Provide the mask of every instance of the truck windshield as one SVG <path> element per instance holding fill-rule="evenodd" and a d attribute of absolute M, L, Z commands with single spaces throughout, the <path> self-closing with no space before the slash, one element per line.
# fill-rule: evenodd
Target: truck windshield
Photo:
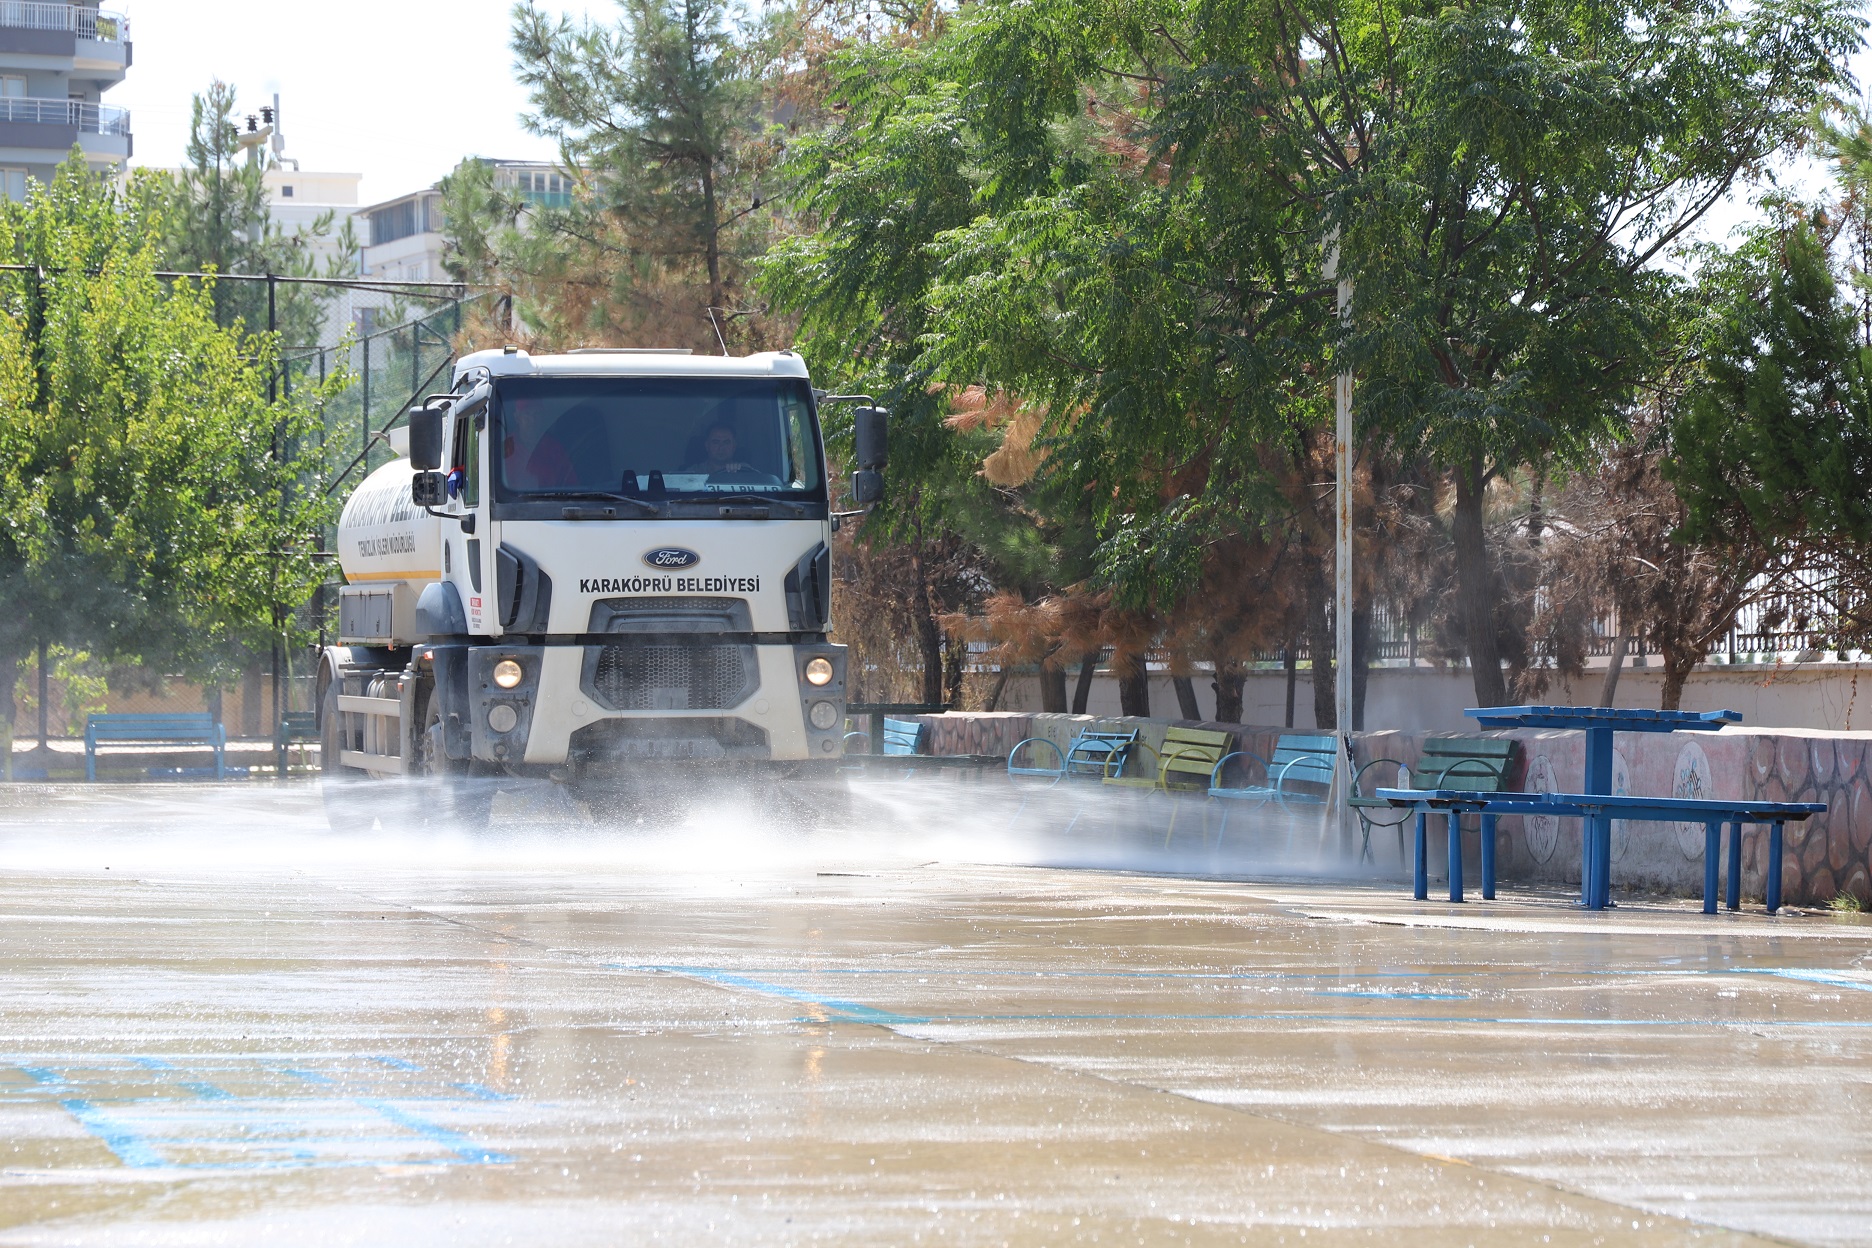
<path fill-rule="evenodd" d="M 654 473 L 671 496 L 745 493 L 822 496 L 820 461 L 808 386 L 800 379 L 700 377 L 688 378 L 560 378 L 507 378 L 498 383 L 499 453 L 494 457 L 501 496 L 512 499 L 586 493 L 643 495 L 655 489 Z"/>

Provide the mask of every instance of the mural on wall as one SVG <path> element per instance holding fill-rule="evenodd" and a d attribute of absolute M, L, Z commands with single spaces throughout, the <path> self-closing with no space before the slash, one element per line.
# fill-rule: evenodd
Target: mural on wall
<path fill-rule="evenodd" d="M 1672 792 L 1673 797 L 1698 800 L 1714 800 L 1716 796 L 1707 756 L 1699 744 L 1693 740 L 1685 743 L 1678 755 Z M 1681 821 L 1674 825 L 1678 848 L 1686 860 L 1701 861 L 1705 846 L 1705 824 L 1694 821 Z"/>
<path fill-rule="evenodd" d="M 1524 819 L 1527 849 L 1536 862 L 1544 864 L 1552 859 L 1558 845 L 1560 818 L 1551 814 Z M 1526 783 L 1528 791 L 1551 794 L 1558 791 L 1555 783 L 1553 766 L 1545 753 L 1535 754 L 1528 765 Z"/>

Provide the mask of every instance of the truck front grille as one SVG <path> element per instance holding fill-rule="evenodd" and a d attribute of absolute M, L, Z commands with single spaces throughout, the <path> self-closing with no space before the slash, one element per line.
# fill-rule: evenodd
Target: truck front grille
<path fill-rule="evenodd" d="M 743 701 L 759 683 L 753 646 L 649 644 L 643 645 L 609 645 L 598 648 L 595 664 L 588 659 L 586 684 L 593 697 L 609 709 L 619 711 L 729 709 Z"/>

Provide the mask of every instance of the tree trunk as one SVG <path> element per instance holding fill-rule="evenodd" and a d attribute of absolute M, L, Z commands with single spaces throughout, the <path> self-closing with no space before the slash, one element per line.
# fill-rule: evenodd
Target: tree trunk
<path fill-rule="evenodd" d="M 1681 710 L 1681 698 L 1688 677 L 1702 656 L 1666 653 L 1662 657 L 1664 666 L 1660 706 L 1664 710 Z"/>
<path fill-rule="evenodd" d="M 1116 662 L 1119 684 L 1121 714 L 1125 716 L 1146 717 L 1150 715 L 1148 680 L 1144 654 L 1140 652 Z"/>
<path fill-rule="evenodd" d="M 0 684 L 4 684 L 6 693 L 4 701 L 0 703 L 0 714 L 10 734 L 17 723 L 17 691 L 22 655 L 15 650 L 0 650 Z"/>
<path fill-rule="evenodd" d="M 1173 683 L 1181 716 L 1184 720 L 1200 722 L 1202 717 L 1191 677 L 1185 676 L 1173 676 Z"/>
<path fill-rule="evenodd" d="M 937 621 L 923 556 L 923 544 L 920 529 L 910 544 L 910 559 L 915 582 L 914 622 L 922 658 L 922 684 L 921 701 L 928 706 L 944 702 L 944 680 L 945 672 L 943 638 Z"/>
<path fill-rule="evenodd" d="M 47 643 L 42 639 L 37 646 L 37 679 L 38 687 L 37 710 L 39 745 L 41 751 L 49 750 L 49 683 Z"/>
<path fill-rule="evenodd" d="M 1629 635 L 1622 631 L 1615 638 L 1598 705 L 1607 709 L 1613 706 L 1617 688 L 1629 645 Z"/>
<path fill-rule="evenodd" d="M 1086 715 L 1089 697 L 1095 676 L 1099 652 L 1095 651 L 1088 654 L 1083 658 L 1077 677 L 1071 711 L 1075 715 Z"/>
<path fill-rule="evenodd" d="M 1333 731 L 1337 726 L 1336 720 L 1333 637 L 1326 614 L 1322 588 L 1315 577 L 1317 587 L 1310 593 L 1307 624 L 1315 724 L 1317 731 Z"/>
<path fill-rule="evenodd" d="M 1298 637 L 1290 637 L 1286 643 L 1284 653 L 1285 701 L 1284 726 L 1290 729 L 1294 727 L 1297 679 L 1297 655 Z"/>
<path fill-rule="evenodd" d="M 947 707 L 960 708 L 962 704 L 962 694 L 968 649 L 966 641 L 951 637 L 945 637 L 944 696 L 939 700 Z"/>
<path fill-rule="evenodd" d="M 1354 731 L 1365 731 L 1365 707 L 1370 668 L 1370 640 L 1373 612 L 1369 606 L 1354 609 L 1353 618 L 1352 716 Z"/>
<path fill-rule="evenodd" d="M 1497 579 L 1489 560 L 1484 523 L 1486 484 L 1481 453 L 1475 453 L 1456 472 L 1456 500 L 1453 517 L 1453 542 L 1457 574 L 1459 614 L 1463 625 L 1478 707 L 1505 706 L 1507 699 L 1495 614 L 1498 591 Z"/>
<path fill-rule="evenodd" d="M 265 675 L 260 661 L 255 657 L 247 665 L 243 676 L 240 718 L 240 735 L 247 738 L 253 738 L 261 735 L 263 686 Z"/>
<path fill-rule="evenodd" d="M 1012 665 L 1003 665 L 1000 669 L 982 710 L 990 713 L 995 712 L 1012 673 Z"/>
<path fill-rule="evenodd" d="M 1046 663 L 1041 666 L 1038 676 L 1042 713 L 1065 713 L 1068 707 L 1064 668 L 1054 663 Z"/>
<path fill-rule="evenodd" d="M 1246 673 L 1239 665 L 1218 659 L 1215 664 L 1215 679 L 1212 686 L 1216 701 L 1216 722 L 1229 723 L 1241 723 L 1243 710 L 1243 695 Z"/>

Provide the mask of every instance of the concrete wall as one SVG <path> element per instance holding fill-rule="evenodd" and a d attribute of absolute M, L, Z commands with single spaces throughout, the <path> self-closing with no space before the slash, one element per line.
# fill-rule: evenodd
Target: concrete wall
<path fill-rule="evenodd" d="M 1682 707 L 1687 710 L 1735 709 L 1749 726 L 1850 730 L 1856 727 L 1872 728 L 1872 663 L 1826 661 L 1776 664 L 1701 665 L 1687 682 Z M 1371 730 L 1467 732 L 1475 726 L 1462 712 L 1476 703 L 1467 667 L 1374 668 L 1368 687 L 1365 724 Z M 1244 690 L 1244 723 L 1283 724 L 1285 715 L 1285 677 L 1279 670 L 1251 673 Z M 1629 667 L 1621 674 L 1616 706 L 1656 708 L 1660 704 L 1662 673 L 1654 658 L 1647 667 Z M 1602 666 L 1569 689 L 1555 686 L 1538 700 L 1555 704 L 1596 704 L 1604 677 Z M 1007 711 L 1038 711 L 1040 704 L 1037 681 L 1030 676 L 1011 679 L 999 707 Z M 1116 680 L 1101 671 L 1095 679 L 1087 710 L 1094 715 L 1115 716 L 1121 711 Z M 1307 731 L 1314 727 L 1311 681 L 1303 667 L 1296 682 L 1294 728 Z M 1151 679 L 1151 710 L 1155 716 L 1175 715 L 1178 705 L 1169 676 Z M 1200 710 L 1212 714 L 1215 698 L 1206 672 L 1193 677 Z"/>
<path fill-rule="evenodd" d="M 1872 732 L 1731 727 L 1715 732 L 1617 735 L 1613 792 L 1694 797 L 1825 802 L 1830 810 L 1808 822 L 1788 825 L 1783 885 L 1791 904 L 1824 904 L 1843 891 L 1872 900 Z M 1043 737 L 1064 748 L 1084 728 L 1138 729 L 1142 739 L 1158 747 L 1172 720 L 1012 713 L 956 713 L 918 717 L 931 725 L 930 752 L 1002 756 L 1024 737 Z M 1615 821 L 1612 848 L 1614 885 L 1696 895 L 1702 889 L 1704 832 L 1702 824 L 1674 825 Z M 1581 837 L 1578 819 L 1502 819 L 1499 863 L 1502 881 L 1578 886 Z M 1579 732 L 1527 731 L 1502 734 L 1523 742 L 1514 786 L 1528 790 L 1577 793 L 1583 784 L 1584 738 Z M 1360 766 L 1385 758 L 1411 766 L 1421 753 L 1426 732 L 1388 731 L 1357 734 L 1354 749 Z M 1744 889 L 1759 897 L 1765 871 L 1767 828 L 1750 826 L 1744 832 Z M 1199 726 L 1233 732 L 1238 747 L 1268 756 L 1283 727 L 1205 723 Z M 1371 837 L 1381 862 L 1396 863 L 1397 833 L 1380 828 Z M 1446 852 L 1439 820 L 1432 820 L 1430 859 L 1434 875 Z M 1477 852 L 1473 827 L 1465 835 L 1471 862 Z"/>

